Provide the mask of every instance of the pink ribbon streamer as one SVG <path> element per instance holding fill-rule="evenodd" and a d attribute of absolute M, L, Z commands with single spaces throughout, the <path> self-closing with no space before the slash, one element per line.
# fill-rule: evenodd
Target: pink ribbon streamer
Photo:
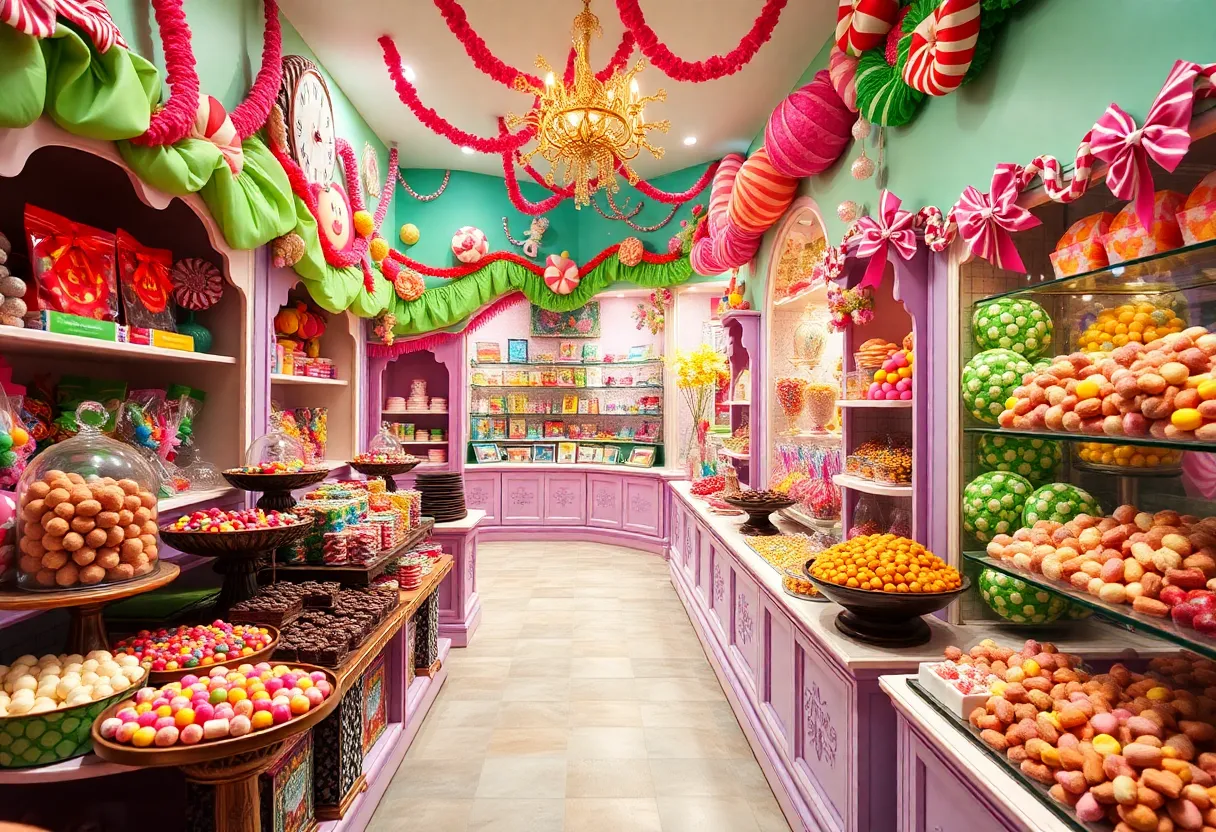
<path fill-rule="evenodd" d="M 877 218 L 869 216 L 861 217 L 856 224 L 859 234 L 857 253 L 858 258 L 869 258 L 869 264 L 858 288 L 876 287 L 880 285 L 886 263 L 889 246 L 893 246 L 901 258 L 908 260 L 914 256 L 916 249 L 916 240 L 913 228 L 913 214 L 907 211 L 900 210 L 901 200 L 887 189 L 881 194 Z"/>
<path fill-rule="evenodd" d="M 1029 230 L 1042 222 L 1027 210 L 1017 205 L 1019 190 L 1019 166 L 1009 163 L 1000 163 L 994 172 L 989 194 L 980 193 L 973 185 L 967 187 L 953 210 L 959 234 L 975 254 L 1000 268 L 1022 272 L 1026 269 L 1009 232 Z"/>
<path fill-rule="evenodd" d="M 1134 201 L 1138 218 L 1145 229 L 1151 229 L 1154 197 L 1153 177 L 1148 162 L 1150 157 L 1167 171 L 1174 172 L 1190 146 L 1189 126 L 1194 100 L 1193 82 L 1201 67 L 1191 62 L 1177 61 L 1148 112 L 1143 126 L 1138 128 L 1133 118 L 1116 104 L 1112 103 L 1094 126 L 1090 140 L 1091 150 L 1096 157 L 1109 163 L 1107 185 L 1117 198 Z"/>

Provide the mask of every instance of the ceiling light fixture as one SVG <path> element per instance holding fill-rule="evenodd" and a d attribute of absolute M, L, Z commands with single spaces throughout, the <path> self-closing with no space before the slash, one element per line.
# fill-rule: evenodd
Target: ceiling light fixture
<path fill-rule="evenodd" d="M 471 155 L 474 153 L 474 149 L 469 146 L 461 146 L 461 152 L 466 155 Z"/>
<path fill-rule="evenodd" d="M 537 105 L 525 116 L 509 116 L 510 127 L 526 125 L 535 129 L 538 145 L 519 159 L 525 165 L 538 153 L 550 163 L 551 169 L 545 177 L 547 184 L 553 185 L 555 174 L 561 171 L 564 185 L 573 182 L 576 208 L 589 203 L 593 190 L 617 191 L 616 172 L 618 167 L 632 185 L 637 183 L 638 176 L 629 165 L 645 148 L 656 158 L 662 158 L 663 150 L 650 144 L 646 134 L 652 130 L 668 131 L 669 121 L 645 122 L 643 108 L 648 102 L 665 100 L 666 92 L 660 89 L 655 95 L 641 96 L 636 75 L 647 65 L 641 59 L 627 72 L 614 71 L 607 80 L 599 80 L 589 64 L 590 36 L 602 34 L 599 19 L 590 10 L 590 0 L 583 0 L 584 10 L 573 19 L 573 40 L 575 52 L 574 78 L 568 83 L 560 78 L 542 56 L 535 63 L 544 76 L 539 87 L 518 76 L 515 81 L 516 88 L 536 96 Z"/>
<path fill-rule="evenodd" d="M 691 136 L 686 136 L 683 140 L 683 144 L 686 146 L 692 146 L 696 144 L 697 140 L 696 136 L 689 135 Z"/>
<path fill-rule="evenodd" d="M 405 78 L 411 83 L 414 83 L 416 79 L 416 74 L 412 67 L 406 64 L 403 69 Z"/>

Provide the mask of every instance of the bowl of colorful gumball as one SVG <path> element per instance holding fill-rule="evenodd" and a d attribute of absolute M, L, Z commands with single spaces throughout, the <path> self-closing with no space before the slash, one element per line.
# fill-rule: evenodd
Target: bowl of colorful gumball
<path fill-rule="evenodd" d="M 204 675 L 189 674 L 159 687 L 145 687 L 105 710 L 91 727 L 95 753 L 109 761 L 129 765 L 172 766 L 238 755 L 307 730 L 328 715 L 340 700 L 337 680 L 332 672 L 312 665 L 274 665 L 264 663 L 214 666 Z"/>
<path fill-rule="evenodd" d="M 306 465 L 301 459 L 288 462 L 272 461 L 223 470 L 222 474 L 229 483 L 239 489 L 263 494 L 258 503 L 259 508 L 283 510 L 288 509 L 296 503 L 290 492 L 322 481 L 330 474 L 326 467 Z"/>
<path fill-rule="evenodd" d="M 411 454 L 397 453 L 377 453 L 365 452 L 355 456 L 349 463 L 352 469 L 369 477 L 381 477 L 386 479 L 386 486 L 393 476 L 410 472 L 424 460 Z"/>
<path fill-rule="evenodd" d="M 96 717 L 117 701 L 128 696 L 132 687 L 145 681 L 146 672 L 134 657 L 114 655 L 107 651 L 97 650 L 86 654 L 43 655 L 40 659 L 30 655 L 21 656 L 10 666 L 0 666 L 3 688 L 0 692 L 0 768 L 24 768 L 60 762 L 89 753 L 92 743 L 89 728 Z"/>
<path fill-rule="evenodd" d="M 226 662 L 237 661 L 253 664 L 270 658 L 278 642 L 278 629 L 267 625 L 234 624 L 217 619 L 210 624 L 189 625 L 140 631 L 118 642 L 113 649 L 117 656 L 134 656 L 149 673 L 149 684 L 163 684 Z"/>
<path fill-rule="evenodd" d="M 167 544 L 184 552 L 201 556 L 220 557 L 229 554 L 269 550 L 292 543 L 304 536 L 313 521 L 308 513 L 265 511 L 258 509 L 225 510 L 213 508 L 183 515 L 171 524 L 160 527 L 161 538 Z"/>

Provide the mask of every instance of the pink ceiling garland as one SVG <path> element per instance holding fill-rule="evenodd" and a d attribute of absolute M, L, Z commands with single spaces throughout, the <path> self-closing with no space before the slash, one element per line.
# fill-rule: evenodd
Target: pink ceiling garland
<path fill-rule="evenodd" d="M 541 79 L 504 63 L 490 52 L 485 42 L 472 28 L 462 7 L 454 0 L 434 0 L 450 31 L 458 39 L 475 66 L 488 77 L 510 88 L 514 88 L 515 80 L 521 77 L 534 86 L 541 87 Z"/>
<path fill-rule="evenodd" d="M 658 40 L 656 33 L 647 25 L 638 0 L 616 0 L 618 12 L 627 31 L 632 34 L 640 50 L 653 65 L 675 80 L 697 83 L 714 80 L 733 74 L 743 68 L 770 38 L 787 0 L 766 0 L 764 7 L 750 30 L 733 50 L 725 55 L 716 55 L 703 61 L 690 62 L 680 59 Z"/>
<path fill-rule="evenodd" d="M 392 263 L 394 272 L 402 266 L 407 267 L 425 276 L 446 279 L 458 279 L 469 275 L 494 262 L 507 261 L 523 266 L 538 277 L 544 277 L 545 266 L 537 264 L 511 251 L 492 251 L 476 262 L 449 267 L 434 267 L 413 259 L 393 249 L 386 258 L 385 274 L 391 276 L 388 264 Z M 620 243 L 607 247 L 589 261 L 579 267 L 578 272 L 580 279 L 586 276 L 605 260 L 617 253 Z M 678 252 L 660 254 L 643 251 L 642 262 L 654 264 L 667 264 L 679 260 L 683 255 Z"/>
<path fill-rule="evenodd" d="M 386 174 L 386 180 L 381 192 L 374 218 L 374 228 L 378 233 L 387 214 L 388 209 L 391 204 L 394 192 L 394 173 L 399 173 L 398 162 L 399 155 L 398 149 L 395 145 L 390 148 L 388 160 L 388 170 Z"/>

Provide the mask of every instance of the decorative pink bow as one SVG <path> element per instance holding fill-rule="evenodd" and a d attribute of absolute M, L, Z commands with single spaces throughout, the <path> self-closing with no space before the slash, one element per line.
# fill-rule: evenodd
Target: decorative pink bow
<path fill-rule="evenodd" d="M 866 271 L 858 288 L 878 287 L 886 264 L 888 244 L 892 244 L 903 259 L 908 260 L 914 256 L 916 249 L 916 240 L 913 228 L 913 214 L 899 209 L 902 200 L 888 190 L 884 190 L 880 197 L 878 217 L 865 216 L 858 219 L 855 225 L 859 232 L 857 254 L 859 258 L 870 258 Z"/>
<path fill-rule="evenodd" d="M 990 193 L 980 193 L 974 186 L 968 186 L 952 210 L 960 235 L 975 254 L 1000 268 L 1024 272 L 1025 267 L 1009 232 L 1027 230 L 1040 225 L 1041 221 L 1025 209 L 1016 204 L 1019 192 L 1019 166 L 1009 163 L 1002 163 L 997 166 L 992 179 Z"/>
<path fill-rule="evenodd" d="M 1154 192 L 1152 173 L 1148 163 L 1149 156 L 1169 172 L 1173 172 L 1187 152 L 1191 139 L 1188 131 L 1194 98 L 1192 86 L 1200 67 L 1192 62 L 1177 61 L 1148 112 L 1143 126 L 1138 128 L 1133 118 L 1113 102 L 1094 126 L 1090 136 L 1090 148 L 1094 155 L 1110 165 L 1106 182 L 1112 193 L 1120 199 L 1134 200 L 1138 217 L 1145 230 L 1151 230 Z"/>

